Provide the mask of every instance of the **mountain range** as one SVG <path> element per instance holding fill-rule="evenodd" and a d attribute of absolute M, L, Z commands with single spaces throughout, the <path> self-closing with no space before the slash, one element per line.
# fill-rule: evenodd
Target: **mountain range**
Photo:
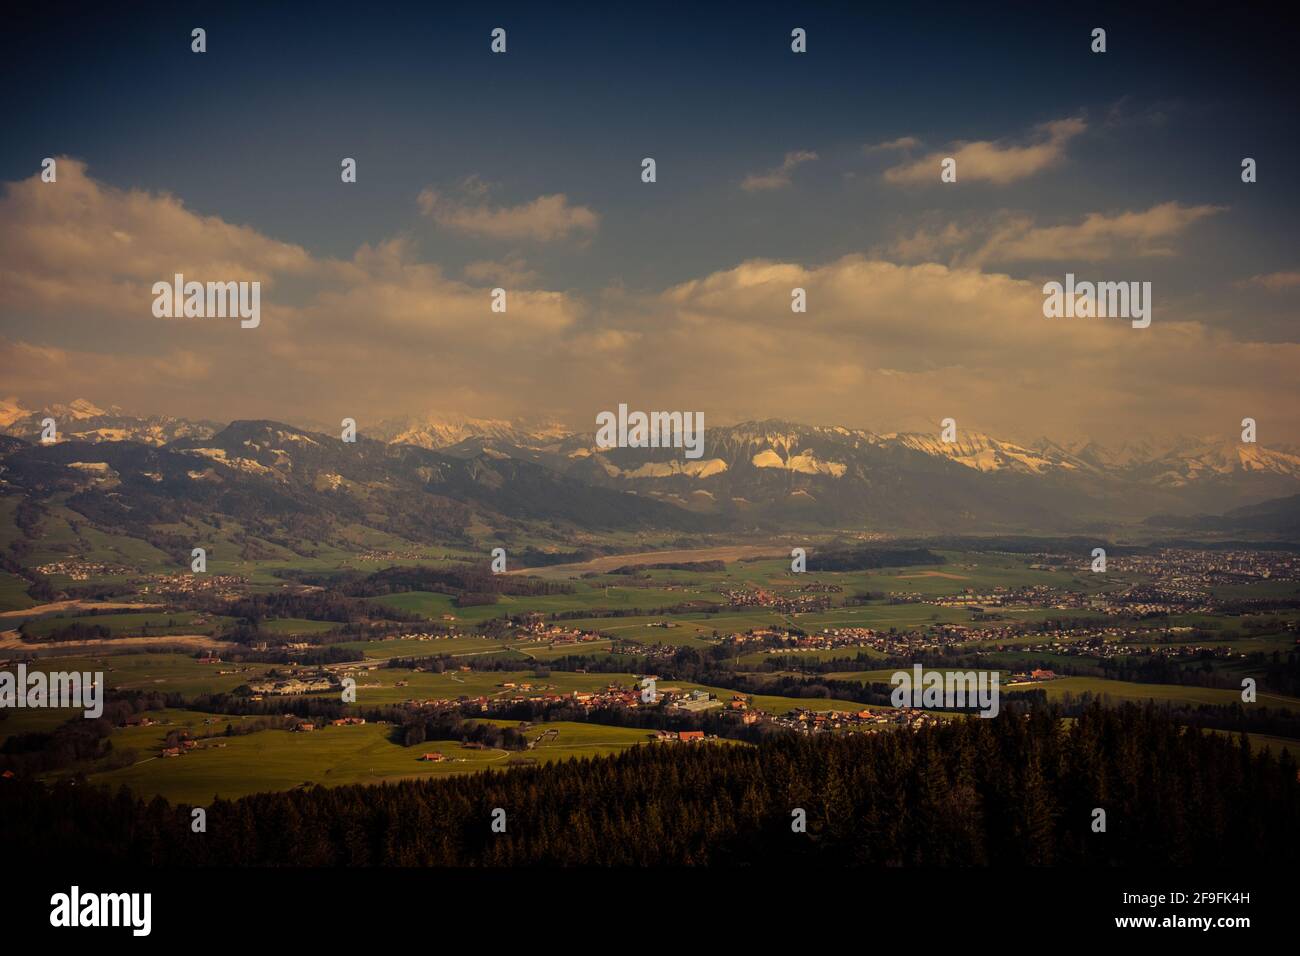
<path fill-rule="evenodd" d="M 928 532 L 1035 531 L 1083 533 L 1129 525 L 1230 533 L 1237 514 L 1253 533 L 1269 534 L 1273 504 L 1289 515 L 1300 490 L 1300 457 L 1290 449 L 1178 436 L 1159 441 L 1137 439 L 1119 448 L 1045 441 L 1021 444 L 967 431 L 948 443 L 935 434 L 889 433 L 770 420 L 707 428 L 702 457 L 687 460 L 678 449 L 596 448 L 592 436 L 559 426 L 486 419 L 414 418 L 363 428 L 357 442 L 272 421 L 217 423 L 165 417 L 138 417 L 80 400 L 31 412 L 12 399 L 0 404 L 0 460 L 0 493 L 44 500 L 57 495 L 89 519 L 116 528 L 151 517 L 208 511 L 242 519 L 263 529 L 329 539 L 343 524 L 370 527 L 415 539 L 466 540 L 469 528 L 563 536 L 571 529 L 757 530 L 806 528 Z M 56 419 L 59 441 L 40 443 L 43 418 Z M 1290 526 L 1279 517 L 1276 533 Z"/>

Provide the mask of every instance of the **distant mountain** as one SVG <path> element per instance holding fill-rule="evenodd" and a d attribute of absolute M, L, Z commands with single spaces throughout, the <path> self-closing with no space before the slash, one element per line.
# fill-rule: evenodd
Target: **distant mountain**
<path fill-rule="evenodd" d="M 16 398 L 10 397 L 0 399 L 0 428 L 7 428 L 30 415 L 30 411 L 24 408 Z"/>
<path fill-rule="evenodd" d="M 574 528 L 636 527 L 758 529 L 813 528 L 956 533 L 1009 532 L 1090 532 L 1146 519 L 1236 515 L 1235 509 L 1300 493 L 1300 457 L 1290 450 L 1183 437 L 1135 441 L 1109 448 L 1094 443 L 1014 442 L 966 431 L 950 444 L 936 434 L 890 433 L 771 420 L 706 428 L 703 456 L 689 460 L 680 449 L 597 448 L 592 434 L 576 434 L 561 426 L 489 419 L 407 419 L 365 429 L 358 444 L 276 422 L 237 422 L 225 427 L 171 418 L 136 418 L 79 401 L 31 413 L 12 400 L 0 405 L 0 431 L 36 442 L 42 416 L 59 422 L 59 446 L 0 451 L 0 478 L 39 493 L 26 480 L 59 463 L 60 481 L 87 484 L 86 495 L 105 494 L 111 471 L 127 490 L 175 501 L 220 502 L 256 512 L 263 491 L 293 514 L 338 507 L 338 517 L 393 529 L 406 525 L 444 536 L 474 520 L 495 527 L 520 522 L 559 522 Z M 124 449 L 137 446 L 158 450 L 157 461 Z M 122 445 L 124 450 L 93 451 L 94 443 Z M 404 517 L 421 505 L 428 517 Z M 198 490 L 224 488 L 223 495 L 198 494 Z"/>
<path fill-rule="evenodd" d="M 497 419 L 461 418 L 444 419 L 430 416 L 423 418 L 412 418 L 382 422 L 373 430 L 372 437 L 388 442 L 406 444 L 432 449 L 448 448 L 464 442 L 483 439 L 505 442 L 525 447 L 538 446 L 556 442 L 568 436 L 571 430 L 558 425 L 546 424 L 537 425 Z"/>
<path fill-rule="evenodd" d="M 1019 528 L 1058 529 L 1077 521 L 1078 507 L 1063 510 L 1051 483 L 1038 481 L 1022 486 L 1018 472 L 999 482 L 979 470 L 895 440 L 860 430 L 831 426 L 807 426 L 781 421 L 766 421 L 706 429 L 703 456 L 686 460 L 679 449 L 595 449 L 589 437 L 572 437 L 555 447 L 527 451 L 532 460 L 596 486 L 628 488 L 697 513 L 724 516 L 735 526 L 817 526 L 871 530 L 963 531 Z M 512 453 L 497 443 L 497 453 Z"/>
<path fill-rule="evenodd" d="M 981 472 L 1014 472 L 1022 474 L 1041 475 L 1056 472 L 1065 472 L 1077 474 L 1097 474 L 1101 468 L 1072 454 L 1060 446 L 1044 440 L 1031 448 L 1000 440 L 978 433 L 961 433 L 955 442 L 943 442 L 937 434 L 927 435 L 912 433 L 882 436 L 882 442 L 893 443 L 937 457 L 943 457 Z"/>
<path fill-rule="evenodd" d="M 37 505 L 59 502 L 101 527 L 149 539 L 158 535 L 152 528 L 216 516 L 233 519 L 249 533 L 291 548 L 298 542 L 342 542 L 353 537 L 348 529 L 371 528 L 411 540 L 470 543 L 470 526 L 525 532 L 543 526 L 557 536 L 572 528 L 699 528 L 699 519 L 671 506 L 621 490 L 597 489 L 528 462 L 485 457 L 459 458 L 412 446 L 360 439 L 355 443 L 269 421 L 237 421 L 211 436 L 182 438 L 159 447 L 134 441 L 64 441 L 48 444 L 0 443 L 0 495 L 20 494 Z"/>
<path fill-rule="evenodd" d="M 44 419 L 53 418 L 59 439 L 82 441 L 134 441 L 156 446 L 184 437 L 212 435 L 222 427 L 217 423 L 166 416 L 138 417 L 126 414 L 115 405 L 105 410 L 82 398 L 65 404 L 56 404 L 34 411 L 23 408 L 15 399 L 0 400 L 0 432 L 34 442 L 39 441 L 44 429 Z"/>
<path fill-rule="evenodd" d="M 943 443 L 937 434 L 878 434 L 863 430 L 770 420 L 706 428 L 703 456 L 691 460 L 675 449 L 599 449 L 590 435 L 570 435 L 558 441 L 479 435 L 445 448 L 448 454 L 484 454 L 529 460 L 596 486 L 629 488 L 698 513 L 725 515 L 738 524 L 815 525 L 932 531 L 1079 529 L 1140 520 L 1154 513 L 1190 514 L 1266 500 L 1300 489 L 1300 460 L 1286 452 L 1201 442 L 1166 447 L 1124 448 L 1112 457 L 1096 446 L 1071 447 L 1046 440 L 1024 445 L 976 433 L 959 434 L 957 442 Z"/>

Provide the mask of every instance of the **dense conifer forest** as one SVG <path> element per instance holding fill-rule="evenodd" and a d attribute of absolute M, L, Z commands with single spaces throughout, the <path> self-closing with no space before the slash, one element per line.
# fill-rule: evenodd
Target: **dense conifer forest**
<path fill-rule="evenodd" d="M 726 742 L 641 746 L 612 757 L 434 780 L 376 786 L 318 787 L 210 803 L 205 833 L 191 833 L 191 810 L 70 781 L 49 785 L 19 778 L 0 781 L 0 841 L 16 859 L 65 855 L 91 864 L 316 866 L 725 865 L 804 863 L 819 865 L 1283 865 L 1300 857 L 1300 787 L 1294 758 L 1252 748 L 1245 737 L 1185 730 L 1154 709 L 1129 705 L 1113 711 L 1094 706 L 1070 720 L 1043 711 L 997 720 L 957 719 L 915 732 L 766 739 L 756 746 Z M 506 832 L 492 832 L 495 808 L 506 810 Z M 794 809 L 806 811 L 806 832 L 793 832 Z M 1094 831 L 1096 808 L 1105 810 L 1106 832 Z"/>

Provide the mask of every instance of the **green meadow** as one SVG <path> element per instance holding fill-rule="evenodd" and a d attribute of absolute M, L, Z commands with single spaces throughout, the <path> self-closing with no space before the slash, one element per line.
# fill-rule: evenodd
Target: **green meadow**
<path fill-rule="evenodd" d="M 260 620 L 258 627 L 260 631 L 277 636 L 286 636 L 309 635 L 328 632 L 344 626 L 338 622 L 313 620 L 297 618 L 280 618 Z"/>
<path fill-rule="evenodd" d="M 22 629 L 24 633 L 37 640 L 73 623 L 107 628 L 115 636 L 169 636 L 191 634 L 214 635 L 226 625 L 232 623 L 234 619 L 212 615 L 204 615 L 191 611 L 172 612 L 114 613 L 103 614 L 42 617 L 25 623 Z"/>
<path fill-rule="evenodd" d="M 227 692 L 264 674 L 272 666 L 264 664 L 204 664 L 189 655 L 170 653 L 126 653 L 118 654 L 49 657 L 40 659 L 40 669 L 49 671 L 72 670 L 87 672 L 104 671 L 107 687 L 119 690 L 139 690 L 181 694 L 190 697 L 205 693 Z M 237 670 L 237 673 L 219 674 L 222 670 Z"/>
<path fill-rule="evenodd" d="M 33 606 L 37 603 L 31 599 L 26 592 L 27 584 L 23 579 L 6 572 L 0 572 L 0 611 L 23 610 Z"/>
<path fill-rule="evenodd" d="M 73 717 L 82 715 L 83 710 L 72 708 L 7 708 L 0 711 L 0 745 L 7 737 L 30 733 L 51 733 L 55 728 Z"/>
<path fill-rule="evenodd" d="M 367 659 L 380 660 L 410 657 L 430 657 L 446 655 L 472 655 L 498 653 L 528 646 L 524 641 L 509 641 L 478 635 L 458 635 L 453 637 L 424 640 L 406 638 L 377 641 L 357 641 L 343 643 L 335 646 L 347 649 L 361 651 Z"/>
<path fill-rule="evenodd" d="M 528 751 L 482 750 L 465 748 L 457 741 L 429 741 L 407 748 L 391 741 L 392 727 L 379 724 L 340 727 L 326 726 L 309 733 L 270 730 L 200 741 L 199 748 L 172 759 L 155 755 L 169 730 L 187 727 L 196 734 L 222 728 L 230 718 L 219 716 L 216 725 L 205 725 L 208 715 L 179 712 L 161 712 L 173 715 L 168 725 L 120 730 L 114 734 L 114 746 L 134 748 L 141 759 L 129 767 L 90 775 L 91 782 L 127 787 L 145 796 L 160 795 L 172 801 L 201 805 L 214 797 L 233 798 L 259 792 L 291 789 L 307 785 L 337 786 L 434 777 L 493 769 L 504 769 L 513 762 L 530 759 L 542 763 L 614 753 L 651 739 L 646 730 L 567 722 L 535 725 L 528 735 L 538 737 L 552 728 L 558 732 Z M 449 760 L 439 763 L 423 762 L 422 753 L 440 752 Z M 494 721 L 504 726 L 518 726 L 509 722 Z"/>
<path fill-rule="evenodd" d="M 943 565 L 854 572 L 791 574 L 786 558 L 729 562 L 723 571 L 640 570 L 634 575 L 555 576 L 574 587 L 572 595 L 502 596 L 496 604 L 460 608 L 442 592 L 407 592 L 366 599 L 377 605 L 440 623 L 450 617 L 461 634 L 429 640 L 352 641 L 338 646 L 363 653 L 366 666 L 384 665 L 397 658 L 505 658 L 513 670 L 424 672 L 405 668 L 331 668 L 357 677 L 357 711 L 422 699 L 537 697 L 636 685 L 633 673 L 549 672 L 547 663 L 568 655 L 606 655 L 613 640 L 704 649 L 716 646 L 716 635 L 775 626 L 814 632 L 833 627 L 916 630 L 943 623 L 995 628 L 1000 621 L 975 621 L 971 609 L 882 602 L 791 614 L 757 607 L 669 615 L 597 616 L 597 610 L 644 610 L 697 603 L 725 603 L 725 590 L 752 586 L 791 595 L 810 583 L 834 584 L 833 604 L 867 591 L 920 594 L 924 599 L 1042 583 L 1089 594 L 1130 581 L 1123 574 L 1091 575 L 1081 555 L 1078 571 L 1055 572 L 1029 568 L 1027 558 L 945 551 Z M 95 781 L 190 803 L 316 784 L 328 786 L 426 778 L 618 752 L 651 739 L 647 730 L 568 722 L 535 725 L 526 730 L 537 746 L 523 753 L 465 748 L 455 741 L 430 741 L 408 749 L 392 742 L 393 728 L 383 725 L 324 727 L 308 734 L 270 730 L 205 740 L 199 748 L 174 759 L 157 756 L 168 731 L 182 728 L 199 737 L 253 719 L 169 709 L 151 714 L 160 725 L 116 729 L 112 738 L 115 754 L 134 752 L 135 763 L 112 770 L 82 766 Z M 255 591 L 275 591 L 286 583 L 277 571 L 372 571 L 393 565 L 441 565 L 482 555 L 419 545 L 360 527 L 346 530 L 348 548 L 320 546 L 309 558 L 253 537 L 234 520 L 212 525 L 192 519 L 161 530 L 209 543 L 209 572 L 243 575 Z M 187 652 L 122 653 L 109 642 L 95 652 L 70 655 L 45 645 L 42 667 L 53 670 L 104 671 L 110 688 L 174 693 L 186 697 L 232 690 L 265 674 L 272 665 L 201 664 Z M 1150 700 L 1191 705 L 1238 703 L 1240 691 L 1071 677 L 1026 685 L 1006 684 L 1008 671 L 1039 660 L 1060 667 L 1081 658 L 1022 649 L 1052 639 L 1035 635 L 970 642 L 970 649 L 1008 648 L 981 659 L 1002 671 L 1003 689 L 1042 688 L 1053 701 L 1090 692 L 1114 702 Z M 56 500 L 32 545 L 45 561 L 72 556 L 156 571 L 177 571 L 171 559 L 142 542 L 96 531 Z M 215 634 L 234 621 L 196 613 L 144 610 L 31 619 L 24 630 L 39 637 L 75 621 L 108 627 L 115 636 Z M 1214 633 L 1198 644 L 1269 656 L 1293 648 L 1295 636 L 1282 628 L 1300 613 L 1287 611 L 1256 618 L 1183 615 L 1160 620 L 1160 625 L 1206 628 Z M 587 616 L 555 623 L 607 636 L 599 641 L 559 645 L 527 638 L 496 639 L 475 632 L 476 624 L 508 614 L 576 612 Z M 18 733 L 52 730 L 77 711 L 12 710 L 0 722 L 0 740 Z M 778 715 L 797 709 L 859 711 L 866 705 L 846 699 L 757 696 L 752 705 Z M 284 618 L 260 622 L 267 636 L 309 638 L 341 627 L 335 622 Z M 1005 623 L 1097 616 L 1092 610 L 995 609 Z M 21 579 L 0 572 L 0 611 L 33 607 Z M 894 670 L 863 661 L 825 678 L 888 684 Z M 1225 597 L 1290 596 L 1300 590 L 1289 582 L 1258 582 L 1234 587 Z M 869 648 L 787 652 L 795 661 L 884 656 Z M 660 680 L 658 691 L 705 689 L 725 704 L 734 694 L 727 688 Z M 1254 667 L 1239 657 L 1213 664 L 1228 675 L 1251 674 Z M 1261 705 L 1300 709 L 1300 700 L 1261 692 Z M 1296 742 L 1253 734 L 1257 745 L 1297 750 Z M 735 659 L 742 665 L 770 661 L 773 655 L 749 650 Z M 0 501 L 0 530 L 12 525 L 12 502 Z M 267 556 L 253 562 L 238 557 L 246 545 Z M 446 763 L 420 762 L 422 752 L 443 752 Z M 628 547 L 647 544 L 628 535 Z"/>
<path fill-rule="evenodd" d="M 1068 694 L 1077 697 L 1084 693 L 1104 696 L 1114 701 L 1137 701 L 1150 700 L 1190 705 L 1221 705 L 1241 702 L 1241 690 L 1161 684 L 1138 683 L 1086 677 L 1065 677 L 1045 682 L 1007 685 L 1008 689 L 1041 688 L 1047 692 L 1049 700 L 1059 699 Z M 1257 703 L 1271 707 L 1300 708 L 1300 699 L 1260 691 Z"/>

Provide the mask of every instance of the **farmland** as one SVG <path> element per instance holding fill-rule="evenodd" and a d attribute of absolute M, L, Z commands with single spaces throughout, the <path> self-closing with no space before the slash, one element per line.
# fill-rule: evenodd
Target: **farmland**
<path fill-rule="evenodd" d="M 655 552 L 509 575 L 524 587 L 463 603 L 453 588 L 398 590 L 357 600 L 370 609 L 363 624 L 311 616 L 320 588 L 300 590 L 285 611 L 249 621 L 221 611 L 220 601 L 177 598 L 31 603 L 15 577 L 0 592 L 13 624 L 4 647 L 52 670 L 103 671 L 110 692 L 151 703 L 152 727 L 118 726 L 110 734 L 113 756 L 84 760 L 50 771 L 50 778 L 81 772 L 94 781 L 192 803 L 271 790 L 436 777 L 616 752 L 653 738 L 651 729 L 578 721 L 589 698 L 617 708 L 652 673 L 662 700 L 707 702 L 707 707 L 648 710 L 681 727 L 703 720 L 739 740 L 750 723 L 787 731 L 821 726 L 808 714 L 901 713 L 853 689 L 886 683 L 905 660 L 945 669 L 942 659 L 960 660 L 961 671 L 997 669 L 1003 691 L 1041 690 L 1049 702 L 1069 708 L 1088 695 L 1111 705 L 1148 701 L 1173 708 L 1223 708 L 1241 700 L 1240 679 L 1269 680 L 1269 665 L 1294 648 L 1295 611 L 1245 616 L 1178 608 L 1135 616 L 1114 599 L 1142 577 L 1127 569 L 1101 580 L 1079 568 L 1040 565 L 1015 555 L 944 551 L 941 564 L 793 575 L 788 561 L 737 550 L 722 567 L 693 564 L 724 553 L 713 549 L 697 552 Z M 437 736 L 403 747 L 405 729 L 420 713 L 466 712 L 470 721 L 515 729 L 520 721 L 493 716 L 522 702 L 558 713 L 524 731 L 527 749 L 467 746 L 463 739 Z M 354 556 L 325 553 L 305 562 L 286 556 L 214 566 L 239 575 L 245 594 L 276 596 L 296 574 L 370 574 Z M 248 686 L 316 681 L 309 691 L 256 694 L 257 714 L 282 715 L 307 707 L 368 718 L 368 723 L 295 732 L 284 726 L 247 725 Z M 1099 675 L 1101 665 L 1130 669 L 1176 651 L 1171 660 L 1197 667 L 1197 681 L 1157 682 Z M 54 734 L 74 711 L 9 711 L 0 735 Z M 113 639 L 72 645 L 49 640 L 74 623 L 106 628 Z M 1256 702 L 1270 714 L 1300 713 L 1298 697 L 1262 686 Z M 1275 581 L 1235 586 L 1229 600 L 1272 599 L 1287 590 Z M 175 757 L 158 756 L 172 731 L 190 733 L 198 745 Z M 452 554 L 405 560 L 384 567 L 456 567 Z M 228 713 L 174 705 L 229 694 Z M 277 657 L 274 665 L 230 639 L 235 635 Z M 325 665 L 297 664 L 298 655 L 333 653 Z M 1012 676 L 1044 667 L 1057 673 L 1032 681 Z M 343 679 L 355 681 L 355 700 L 339 700 Z M 1251 731 L 1262 741 L 1290 741 L 1270 730 Z M 637 562 L 680 562 L 680 567 L 637 567 Z M 419 761 L 426 751 L 446 759 Z M 549 587 L 529 593 L 530 580 Z"/>
<path fill-rule="evenodd" d="M 392 741 L 392 727 L 380 724 L 326 727 L 307 733 L 273 730 L 200 739 L 199 747 L 175 759 L 156 756 L 167 732 L 184 729 L 196 734 L 213 731 L 210 715 L 181 711 L 163 711 L 152 715 L 161 722 L 151 727 L 121 729 L 114 734 L 115 747 L 135 750 L 140 758 L 133 766 L 90 775 L 92 781 L 127 787 L 148 796 L 161 795 L 175 802 L 203 804 L 215 796 L 231 799 L 251 793 L 316 785 L 370 784 L 500 769 L 521 758 L 540 763 L 614 753 L 647 741 L 650 735 L 643 730 L 578 723 L 552 722 L 529 732 L 544 739 L 524 755 L 497 749 L 471 749 L 454 740 L 428 740 L 415 747 L 404 747 Z M 446 756 L 443 762 L 422 762 L 421 755 L 433 752 Z M 228 722 L 237 727 L 242 718 L 216 720 L 216 733 Z"/>

